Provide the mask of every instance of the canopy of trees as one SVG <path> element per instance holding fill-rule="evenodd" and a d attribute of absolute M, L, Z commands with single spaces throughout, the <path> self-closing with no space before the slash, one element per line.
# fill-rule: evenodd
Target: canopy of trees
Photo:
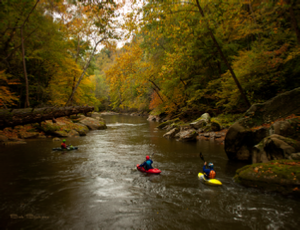
<path fill-rule="evenodd" d="M 44 104 L 61 106 L 66 104 L 81 105 L 87 104 L 95 106 L 99 109 L 111 108 L 117 110 L 151 110 L 155 113 L 180 114 L 187 114 L 209 112 L 213 114 L 231 112 L 242 112 L 249 108 L 250 104 L 262 102 L 284 92 L 300 86 L 300 2 L 295 0 L 173 0 L 126 1 L 131 6 L 130 11 L 123 16 L 123 27 L 132 39 L 121 48 L 110 40 L 118 38 L 115 22 L 120 8 L 125 2 L 88 0 L 69 1 L 31 0 L 0 1 L 0 17 L 2 22 L 0 26 L 0 106 L 5 108 L 31 106 Z M 96 51 L 100 44 L 106 46 L 100 51 Z"/>
<path fill-rule="evenodd" d="M 299 31 L 300 15 L 300 5 L 299 1 L 275 0 L 265 0 L 261 1 L 251 0 L 186 0 L 182 1 L 166 0 L 151 0 L 127 16 L 127 27 L 134 35 L 132 42 L 120 50 L 111 67 L 106 72 L 107 81 L 110 87 L 112 105 L 116 108 L 148 108 L 158 112 L 187 114 L 193 112 L 209 112 L 213 113 L 230 112 L 242 112 L 249 108 L 250 104 L 262 102 L 275 96 L 280 93 L 300 86 L 300 35 Z"/>
<path fill-rule="evenodd" d="M 5 108 L 19 108 L 23 107 L 52 105 L 57 106 L 64 106 L 68 104 L 79 105 L 89 104 L 98 107 L 102 100 L 96 92 L 99 79 L 94 73 L 95 67 L 95 54 L 98 47 L 111 39 L 117 38 L 114 19 L 118 16 L 118 8 L 122 6 L 111 0 L 104 1 L 98 0 L 80 0 L 76 1 L 54 0 L 2 0 L 0 4 L 1 11 L 0 16 L 0 107 Z"/>

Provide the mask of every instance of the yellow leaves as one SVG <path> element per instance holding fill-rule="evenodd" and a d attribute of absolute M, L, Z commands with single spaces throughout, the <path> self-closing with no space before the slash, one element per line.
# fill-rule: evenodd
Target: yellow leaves
<path fill-rule="evenodd" d="M 3 70 L 1 71 L 0 72 L 0 80 L 2 84 L 1 83 L 0 90 L 0 108 L 3 107 L 5 108 L 4 104 L 7 106 L 12 105 L 16 105 L 16 101 L 18 101 L 19 100 L 17 96 L 9 90 L 9 85 L 21 84 L 18 81 L 9 79 L 10 75 L 5 74 L 5 71 Z"/>

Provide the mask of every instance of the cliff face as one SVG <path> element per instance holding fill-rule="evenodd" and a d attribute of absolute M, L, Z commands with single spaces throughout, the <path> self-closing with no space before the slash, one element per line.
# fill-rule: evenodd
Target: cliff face
<path fill-rule="evenodd" d="M 245 116 L 230 127 L 226 135 L 224 145 L 226 154 L 230 160 L 238 160 L 252 162 L 263 162 L 262 160 L 257 158 L 257 154 L 253 158 L 255 152 L 257 153 L 257 145 L 265 138 L 275 134 L 294 139 L 296 142 L 300 140 L 300 132 L 299 128 L 300 122 L 300 87 L 293 90 L 279 95 L 264 103 L 252 105 L 250 109 L 245 114 Z M 272 156 L 267 159 L 272 161 Z"/>

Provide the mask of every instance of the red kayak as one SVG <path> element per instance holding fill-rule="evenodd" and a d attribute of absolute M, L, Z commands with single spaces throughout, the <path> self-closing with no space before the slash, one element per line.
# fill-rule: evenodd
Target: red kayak
<path fill-rule="evenodd" d="M 142 167 L 139 167 L 139 164 L 137 164 L 137 168 L 139 171 L 151 174 L 159 174 L 162 172 L 160 170 L 156 168 L 152 169 L 146 170 Z"/>

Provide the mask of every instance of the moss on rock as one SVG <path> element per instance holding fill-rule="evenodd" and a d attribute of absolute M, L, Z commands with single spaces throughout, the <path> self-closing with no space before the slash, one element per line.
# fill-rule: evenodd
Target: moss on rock
<path fill-rule="evenodd" d="M 175 118 L 177 119 L 169 120 L 167 121 L 162 123 L 157 126 L 158 129 L 162 129 L 169 125 L 178 123 L 180 121 L 179 118 Z"/>
<path fill-rule="evenodd" d="M 288 160 L 276 160 L 265 163 L 260 163 L 249 165 L 237 170 L 234 177 L 234 181 L 245 186 L 250 187 L 258 188 L 263 190 L 270 191 L 279 192 L 285 194 L 295 194 L 300 195 L 300 161 Z"/>

